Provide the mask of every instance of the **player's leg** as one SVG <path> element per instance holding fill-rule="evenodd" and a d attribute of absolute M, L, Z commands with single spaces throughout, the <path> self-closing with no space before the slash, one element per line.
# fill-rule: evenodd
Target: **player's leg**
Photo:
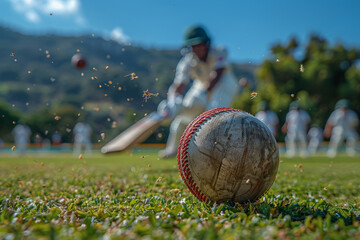
<path fill-rule="evenodd" d="M 353 156 L 356 155 L 356 147 L 358 138 L 358 134 L 354 131 L 350 132 L 349 131 L 346 141 L 346 151 L 349 156 Z"/>
<path fill-rule="evenodd" d="M 340 145 L 344 140 L 344 134 L 341 132 L 334 129 L 333 128 L 333 132 L 331 136 L 328 150 L 327 154 L 328 156 L 333 158 L 334 157 L 337 155 L 337 152 Z"/>
<path fill-rule="evenodd" d="M 165 149 L 160 151 L 159 153 L 159 157 L 166 158 L 175 156 L 177 152 L 178 144 L 183 133 L 187 125 L 192 121 L 183 116 L 177 116 L 173 121 L 170 126 L 168 139 L 167 140 L 166 147 Z"/>
<path fill-rule="evenodd" d="M 313 137 L 311 138 L 310 138 L 308 146 L 308 150 L 309 154 L 313 155 L 316 151 L 318 146 L 318 142 L 317 138 Z"/>
<path fill-rule="evenodd" d="M 198 85 L 194 84 L 196 85 L 190 88 L 188 92 L 185 96 L 182 103 L 181 113 L 174 119 L 170 126 L 170 130 L 167 142 L 165 149 L 159 152 L 159 157 L 171 157 L 176 155 L 178 144 L 183 133 L 187 125 L 200 114 L 205 111 L 206 99 L 203 99 L 204 96 L 201 95 L 201 89 L 198 88 Z"/>
<path fill-rule="evenodd" d="M 308 154 L 307 150 L 306 133 L 299 133 L 298 137 L 299 143 L 299 148 L 300 146 L 299 152 L 300 150 L 300 156 L 302 157 L 306 157 Z"/>
<path fill-rule="evenodd" d="M 295 144 L 296 137 L 295 139 L 296 135 L 291 133 L 289 135 L 288 133 L 285 139 L 286 148 L 287 156 L 290 158 L 294 157 L 296 153 L 296 142 Z"/>

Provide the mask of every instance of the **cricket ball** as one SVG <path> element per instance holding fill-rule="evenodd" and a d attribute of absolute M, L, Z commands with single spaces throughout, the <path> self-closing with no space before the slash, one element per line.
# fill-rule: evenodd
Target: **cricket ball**
<path fill-rule="evenodd" d="M 279 151 L 277 143 L 273 135 L 267 126 L 259 120 L 250 114 L 240 110 L 228 108 L 217 108 L 208 111 L 200 115 L 189 124 L 183 134 L 180 141 L 177 154 L 178 165 L 182 179 L 193 195 L 201 201 L 210 201 L 219 203 L 228 201 L 241 203 L 250 202 L 254 202 L 267 192 L 275 180 L 279 163 Z"/>
<path fill-rule="evenodd" d="M 83 55 L 79 54 L 75 54 L 75 56 L 74 54 L 71 60 L 72 65 L 76 68 L 78 69 L 82 69 L 86 67 L 86 61 Z"/>

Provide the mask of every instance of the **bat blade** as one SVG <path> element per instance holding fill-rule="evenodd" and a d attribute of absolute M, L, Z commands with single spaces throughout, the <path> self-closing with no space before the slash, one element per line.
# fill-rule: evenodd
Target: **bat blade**
<path fill-rule="evenodd" d="M 154 112 L 149 115 L 143 118 L 139 121 L 131 126 L 119 135 L 112 140 L 106 144 L 101 148 L 101 152 L 105 154 L 109 153 L 120 152 L 124 151 L 128 149 L 135 144 L 140 142 L 144 140 L 152 134 L 159 126 L 165 117 L 157 112 Z"/>

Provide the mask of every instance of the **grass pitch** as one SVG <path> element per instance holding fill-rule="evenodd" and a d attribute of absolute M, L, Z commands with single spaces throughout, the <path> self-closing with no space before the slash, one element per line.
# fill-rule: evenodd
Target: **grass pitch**
<path fill-rule="evenodd" d="M 137 239 L 141 238 L 154 239 L 343 239 L 360 238 L 360 195 L 360 157 L 351 158 L 343 156 L 333 159 L 319 156 L 303 159 L 299 158 L 289 159 L 282 157 L 276 181 L 268 193 L 256 203 L 243 205 L 228 203 L 218 205 L 200 202 L 192 196 L 179 176 L 176 159 L 159 160 L 154 153 L 124 154 L 105 156 L 95 154 L 90 156 L 84 155 L 82 159 L 69 154 L 16 156 L 10 155 L 0 155 L 0 238 L 5 239 Z"/>

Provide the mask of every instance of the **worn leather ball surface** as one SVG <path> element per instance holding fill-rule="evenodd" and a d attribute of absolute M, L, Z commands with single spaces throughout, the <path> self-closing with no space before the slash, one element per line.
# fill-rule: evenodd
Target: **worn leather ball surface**
<path fill-rule="evenodd" d="M 189 189 L 199 200 L 204 201 L 221 202 L 230 201 L 242 203 L 247 202 L 253 202 L 260 198 L 270 188 L 274 181 L 277 173 L 279 162 L 279 151 L 277 143 L 269 128 L 263 123 L 251 115 L 243 111 L 229 108 L 218 108 L 207 111 L 196 118 L 185 130 L 180 141 L 177 154 L 178 160 L 178 164 L 182 179 Z"/>

